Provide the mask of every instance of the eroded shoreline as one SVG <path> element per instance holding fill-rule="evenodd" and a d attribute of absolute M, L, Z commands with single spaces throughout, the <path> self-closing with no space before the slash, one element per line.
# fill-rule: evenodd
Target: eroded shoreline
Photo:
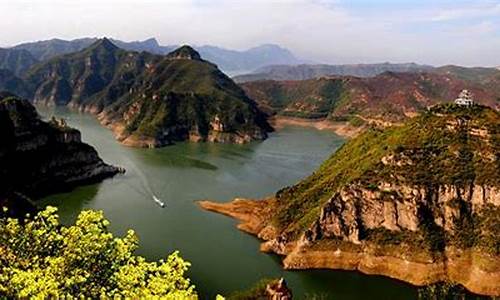
<path fill-rule="evenodd" d="M 277 130 L 281 130 L 286 126 L 298 126 L 303 127 L 314 128 L 318 130 L 326 130 L 331 131 L 342 137 L 347 138 L 351 138 L 356 136 L 360 133 L 366 128 L 362 126 L 358 127 L 351 125 L 347 122 L 333 122 L 326 119 L 318 119 L 318 120 L 298 118 L 281 116 L 275 116 L 269 119 L 269 123 Z"/>
<path fill-rule="evenodd" d="M 373 251 L 369 245 L 350 249 L 346 249 L 342 247 L 320 247 L 303 244 L 299 241 L 280 244 L 276 243 L 275 239 L 280 233 L 270 224 L 273 208 L 273 198 L 268 198 L 261 200 L 237 198 L 230 202 L 222 203 L 207 201 L 198 202 L 201 208 L 228 216 L 240 221 L 237 228 L 245 232 L 255 235 L 263 241 L 260 247 L 261 251 L 279 254 L 283 256 L 283 268 L 288 269 L 335 269 L 359 271 L 366 274 L 375 275 L 381 275 L 400 280 L 417 286 L 421 286 L 443 281 L 451 281 L 461 284 L 473 293 L 492 296 L 500 296 L 500 267 L 500 261 L 497 257 L 472 250 L 462 250 L 451 247 L 446 249 L 442 258 L 432 259 L 412 257 L 406 253 L 400 253 L 393 256 L 389 255 L 382 255 L 377 251 Z M 487 273 L 485 266 L 492 271 Z"/>

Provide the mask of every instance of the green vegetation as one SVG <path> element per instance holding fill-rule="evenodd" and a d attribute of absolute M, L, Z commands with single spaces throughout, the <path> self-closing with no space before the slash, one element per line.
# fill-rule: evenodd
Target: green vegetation
<path fill-rule="evenodd" d="M 8 49 L 0 48 L 0 69 L 4 70 L 8 70 L 17 76 L 19 76 L 22 74 L 33 65 L 37 63 L 37 59 L 32 56 L 30 52 L 26 50 L 16 49 Z"/>
<path fill-rule="evenodd" d="M 168 131 L 172 140 L 185 139 L 189 131 L 194 130 L 202 137 L 206 137 L 211 129 L 210 123 L 217 117 L 224 126 L 224 132 L 237 133 L 248 133 L 271 130 L 263 115 L 239 87 L 213 65 L 198 59 L 185 47 L 179 51 L 179 55 L 188 55 L 196 59 L 165 59 L 157 64 L 152 72 L 142 78 L 140 87 L 136 88 L 137 92 L 107 107 L 105 111 L 110 118 L 121 121 L 122 115 L 127 112 L 133 107 L 138 109 L 126 122 L 127 133 L 139 136 L 157 138 L 162 135 L 164 129 Z M 151 87 L 144 91 L 143 86 Z"/>
<path fill-rule="evenodd" d="M 440 282 L 438 283 L 419 288 L 418 293 L 418 299 L 421 300 L 469 300 L 492 299 L 492 297 L 480 296 L 475 296 L 470 294 L 462 285 L 458 285 L 450 282 Z"/>
<path fill-rule="evenodd" d="M 296 185 L 280 190 L 276 195 L 279 207 L 274 222 L 281 230 L 296 236 L 308 228 L 318 217 L 321 207 L 342 188 L 349 185 L 358 185 L 376 191 L 381 182 L 420 188 L 431 194 L 437 192 L 440 186 L 448 185 L 463 188 L 472 184 L 488 186 L 500 186 L 500 169 L 498 162 L 500 155 L 500 115 L 497 111 L 481 106 L 465 108 L 454 105 L 440 105 L 403 125 L 381 130 L 373 128 L 346 143 L 313 174 Z M 392 240 L 396 243 L 406 240 L 425 241 L 429 249 L 442 250 L 447 238 L 439 227 L 432 222 L 424 225 L 420 236 L 388 236 L 375 232 L 365 233 L 373 239 Z M 492 217 L 485 217 L 484 224 L 489 224 L 486 231 L 482 232 L 477 242 L 460 243 L 465 247 L 480 245 L 489 247 L 494 253 L 499 245 L 491 237 L 499 231 L 494 227 L 499 225 Z M 382 158 L 391 159 L 400 163 L 383 163 Z M 469 221 L 465 220 L 461 228 L 466 229 Z M 471 231 L 467 236 L 473 236 Z"/>
<path fill-rule="evenodd" d="M 366 119 L 372 119 L 387 122 L 402 122 L 415 113 L 424 112 L 429 105 L 452 101 L 456 96 L 458 87 L 468 88 L 477 94 L 477 100 L 492 107 L 498 106 L 500 71 L 489 68 L 463 68 L 443 67 L 427 73 L 409 72 L 411 73 L 385 72 L 374 77 L 360 78 L 345 76 L 336 76 L 296 81 L 281 81 L 265 80 L 246 82 L 241 84 L 250 97 L 258 102 L 261 107 L 268 109 L 274 114 L 306 118 L 313 118 L 348 119 L 355 114 Z"/>
<path fill-rule="evenodd" d="M 69 105 L 89 109 L 97 113 L 103 112 L 109 121 L 123 123 L 127 134 L 142 138 L 161 140 L 159 144 L 186 139 L 189 131 L 196 131 L 201 137 L 206 137 L 211 129 L 210 124 L 217 116 L 223 125 L 224 132 L 262 136 L 272 129 L 254 102 L 245 95 L 244 91 L 214 65 L 201 59 L 198 53 L 189 46 L 184 46 L 165 56 L 126 51 L 117 47 L 107 39 L 97 41 L 83 50 L 54 58 L 34 66 L 19 83 L 5 75 L 8 84 L 16 87 L 23 83 L 27 88 L 27 98 L 33 98 L 38 103 L 54 105 Z"/>
<path fill-rule="evenodd" d="M 35 217 L 22 220 L 7 218 L 0 218 L 0 267 L 2 271 L 0 275 L 0 297 L 17 298 L 61 298 L 65 297 L 104 298 L 142 298 L 161 297 L 167 299 L 198 299 L 194 287 L 184 275 L 190 265 L 175 252 L 166 259 L 158 262 L 147 262 L 143 257 L 133 255 L 138 246 L 138 239 L 131 229 L 123 238 L 116 238 L 108 231 L 109 223 L 99 211 L 82 211 L 73 226 L 61 226 L 55 208 L 47 207 L 45 211 L 38 213 Z"/>
<path fill-rule="evenodd" d="M 274 279 L 262 279 L 249 289 L 248 290 L 238 291 L 230 294 L 226 299 L 231 300 L 264 300 L 268 299 L 267 292 L 266 294 L 266 289 L 267 285 L 276 280 Z"/>
<path fill-rule="evenodd" d="M 272 111 L 281 115 L 286 116 L 310 119 L 326 118 L 338 104 L 339 100 L 341 102 L 345 101 L 344 84 L 343 80 L 327 79 L 318 79 L 316 80 L 311 80 L 295 82 L 278 82 L 272 81 L 250 82 L 242 85 L 248 93 L 250 97 L 270 107 Z"/>

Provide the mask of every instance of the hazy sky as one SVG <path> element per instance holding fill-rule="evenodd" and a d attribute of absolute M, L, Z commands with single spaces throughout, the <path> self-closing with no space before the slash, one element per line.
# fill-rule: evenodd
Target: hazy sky
<path fill-rule="evenodd" d="M 383 61 L 400 62 L 411 61 L 438 65 L 449 64 L 496 66 L 500 65 L 500 0 L 330 0 L 99 0 L 0 0 L 0 46 L 7 46 L 26 41 L 47 39 L 56 37 L 70 39 L 88 36 L 107 36 L 125 40 L 140 40 L 155 36 L 162 45 L 185 43 L 197 45 L 209 44 L 238 49 L 243 49 L 265 43 L 275 43 L 290 49 L 299 57 L 320 62 L 338 63 L 379 62 Z"/>

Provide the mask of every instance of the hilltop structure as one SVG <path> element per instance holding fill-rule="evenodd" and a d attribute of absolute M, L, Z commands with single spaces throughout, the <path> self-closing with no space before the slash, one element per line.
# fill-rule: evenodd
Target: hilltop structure
<path fill-rule="evenodd" d="M 469 90 L 465 89 L 464 90 L 463 89 L 456 100 L 455 98 L 455 104 L 468 107 L 474 105 L 473 96 L 471 92 Z"/>

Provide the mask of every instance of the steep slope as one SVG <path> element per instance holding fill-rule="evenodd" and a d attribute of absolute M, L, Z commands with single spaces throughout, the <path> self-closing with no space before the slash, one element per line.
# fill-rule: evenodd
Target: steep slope
<path fill-rule="evenodd" d="M 33 100 L 37 103 L 48 105 L 64 105 L 97 112 L 127 93 L 131 87 L 148 66 L 160 60 L 160 56 L 156 56 L 146 53 L 128 52 L 117 47 L 109 39 L 101 39 L 82 51 L 57 57 L 44 63 L 39 64 L 32 68 L 25 77 L 25 81 L 33 88 Z"/>
<path fill-rule="evenodd" d="M 96 151 L 90 146 L 81 142 L 80 131 L 67 127 L 63 121 L 59 120 L 45 122 L 40 119 L 35 109 L 28 101 L 19 99 L 11 94 L 3 92 L 0 95 L 0 135 L 2 139 L 0 146 L 0 205 L 4 205 L 10 199 L 19 193 L 29 197 L 37 197 L 58 191 L 62 191 L 84 183 L 95 182 L 114 175 L 121 171 L 120 169 L 106 164 L 100 159 Z"/>
<path fill-rule="evenodd" d="M 241 85 L 248 95 L 257 102 L 262 109 L 271 114 L 308 118 L 328 118 L 332 120 L 349 120 L 353 117 L 384 123 L 399 122 L 406 118 L 422 111 L 427 107 L 434 104 L 453 101 L 462 89 L 470 89 L 475 95 L 476 100 L 480 103 L 495 107 L 500 105 L 500 92 L 497 87 L 461 79 L 449 74 L 423 73 L 397 73 L 387 72 L 374 77 L 367 78 L 334 76 L 300 81 L 262 81 L 248 82 Z"/>
<path fill-rule="evenodd" d="M 295 65 L 280 65 L 276 63 L 275 64 L 263 67 L 249 74 L 245 74 L 234 77 L 234 80 L 239 83 L 261 80 L 306 80 L 326 76 L 343 76 L 372 77 L 387 72 L 412 72 L 414 73 L 430 71 L 434 68 L 426 65 L 420 65 L 412 63 L 396 64 L 389 63 L 371 64 L 330 65 L 311 65 L 307 64 Z"/>
<path fill-rule="evenodd" d="M 12 71 L 4 69 L 0 69 L 0 91 L 8 91 L 16 94 L 22 97 L 28 98 L 31 96 L 30 87 L 26 85 L 25 81 L 15 75 Z"/>
<path fill-rule="evenodd" d="M 145 147 L 157 147 L 185 139 L 219 142 L 231 142 L 240 143 L 266 138 L 268 131 L 272 130 L 254 102 L 245 95 L 244 91 L 225 75 L 214 65 L 202 59 L 198 53 L 188 46 L 181 47 L 165 56 L 153 55 L 146 52 L 128 52 L 117 47 L 110 40 L 101 39 L 82 51 L 58 57 L 37 65 L 29 71 L 23 80 L 32 92 L 32 97 L 36 103 L 48 105 L 65 105 L 100 115 L 101 121 L 112 128 L 122 142 L 127 145 Z"/>
<path fill-rule="evenodd" d="M 500 230 L 500 113 L 487 107 L 479 106 L 465 108 L 449 104 L 435 107 L 401 126 L 393 127 L 384 130 L 372 129 L 353 139 L 343 146 L 314 173 L 294 186 L 282 189 L 273 197 L 262 201 L 237 200 L 227 204 L 201 202 L 204 208 L 229 215 L 242 220 L 241 229 L 257 235 L 265 241 L 260 249 L 284 255 L 284 267 L 290 269 L 325 268 L 358 270 L 371 274 L 380 274 L 400 279 L 418 285 L 447 280 L 462 284 L 475 293 L 500 296 Z"/>
<path fill-rule="evenodd" d="M 265 117 L 257 108 L 256 104 L 246 96 L 243 91 L 214 65 L 201 59 L 199 54 L 189 46 L 184 46 L 167 55 L 164 59 L 150 68 L 139 80 L 140 84 L 132 87 L 128 96 L 108 107 L 101 115 L 101 120 L 112 127 L 119 137 L 125 144 L 145 147 L 155 147 L 186 139 L 219 142 L 229 142 L 242 143 L 257 139 L 264 139 L 271 128 L 267 123 Z"/>
<path fill-rule="evenodd" d="M 0 69 L 5 69 L 10 71 L 17 76 L 23 74 L 32 66 L 38 62 L 29 52 L 25 50 L 7 49 L 0 48 Z"/>

